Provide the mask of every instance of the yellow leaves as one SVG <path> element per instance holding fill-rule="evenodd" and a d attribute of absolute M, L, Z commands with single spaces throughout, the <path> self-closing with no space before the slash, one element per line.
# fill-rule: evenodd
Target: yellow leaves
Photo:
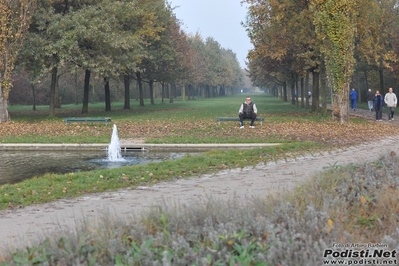
<path fill-rule="evenodd" d="M 362 196 L 361 195 L 360 202 L 363 204 L 367 203 L 367 201 L 366 197 Z"/>
<path fill-rule="evenodd" d="M 4 2 L 0 2 L 0 52 L 2 64 L 1 67 L 0 83 L 2 84 L 3 90 L 3 96 L 8 99 L 8 93 L 11 86 L 11 73 L 14 68 L 14 63 L 18 54 L 19 49 L 22 44 L 21 38 L 29 27 L 29 22 L 31 18 L 30 13 L 30 8 L 25 8 L 21 9 L 21 14 L 18 13 L 18 7 L 9 5 L 3 1 Z"/>
<path fill-rule="evenodd" d="M 326 233 L 329 234 L 334 227 L 334 223 L 333 223 L 332 219 L 328 219 L 326 226 Z"/>
<path fill-rule="evenodd" d="M 129 177 L 124 174 L 122 174 L 122 180 L 127 181 L 129 180 Z"/>

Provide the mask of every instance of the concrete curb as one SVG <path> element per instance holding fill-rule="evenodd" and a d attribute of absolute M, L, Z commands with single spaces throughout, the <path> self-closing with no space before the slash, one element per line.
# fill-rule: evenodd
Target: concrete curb
<path fill-rule="evenodd" d="M 278 143 L 266 143 L 222 144 L 142 144 L 138 143 L 136 144 L 121 144 L 121 148 L 123 151 L 134 150 L 166 150 L 170 151 L 175 150 L 200 150 L 223 149 L 242 149 L 257 148 L 281 145 Z M 0 151 L 25 150 L 35 150 L 39 151 L 54 150 L 104 150 L 108 148 L 108 144 L 38 144 L 16 143 L 14 144 L 10 143 L 5 144 L 0 144 Z"/>

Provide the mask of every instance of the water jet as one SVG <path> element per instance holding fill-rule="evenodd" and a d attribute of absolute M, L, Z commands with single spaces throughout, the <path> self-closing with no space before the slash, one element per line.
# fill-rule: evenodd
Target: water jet
<path fill-rule="evenodd" d="M 109 143 L 108 148 L 108 159 L 109 161 L 114 162 L 124 161 L 125 159 L 122 157 L 121 150 L 120 140 L 119 140 L 117 127 L 114 123 L 111 139 L 110 145 Z"/>

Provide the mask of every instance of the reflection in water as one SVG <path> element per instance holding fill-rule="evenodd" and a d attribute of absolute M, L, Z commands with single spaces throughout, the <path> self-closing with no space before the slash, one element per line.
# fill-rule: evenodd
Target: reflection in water
<path fill-rule="evenodd" d="M 46 173 L 52 173 L 63 174 L 67 173 L 85 171 L 108 168 L 113 168 L 130 165 L 143 164 L 151 162 L 157 162 L 169 159 L 174 159 L 182 157 L 187 153 L 155 152 L 147 152 L 139 151 L 122 153 L 124 160 L 112 162 L 107 159 L 107 152 L 89 151 L 2 151 L 0 154 L 0 185 L 7 183 L 16 183 L 35 176 L 40 176 Z"/>

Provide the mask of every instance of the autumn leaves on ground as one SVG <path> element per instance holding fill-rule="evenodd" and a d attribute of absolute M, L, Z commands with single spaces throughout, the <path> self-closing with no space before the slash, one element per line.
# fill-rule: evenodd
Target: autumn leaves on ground
<path fill-rule="evenodd" d="M 123 119 L 116 118 L 111 121 L 118 126 L 119 135 L 120 139 L 138 139 L 154 143 L 217 143 L 299 141 L 310 141 L 330 145 L 351 145 L 391 135 L 393 124 L 378 123 L 357 118 L 350 123 L 345 125 L 330 121 L 328 117 L 321 119 L 315 114 L 301 110 L 296 111 L 292 106 L 293 110 L 280 114 L 264 112 L 259 115 L 266 117 L 263 125 L 257 124 L 255 130 L 247 127 L 243 130 L 239 130 L 237 122 L 223 122 L 219 126 L 216 121 L 216 116 L 193 118 L 189 115 L 203 110 L 195 108 L 187 111 L 186 117 L 176 116 L 182 110 L 171 108 L 159 111 L 164 115 L 158 119 L 155 113 L 149 114 L 148 118 L 141 116 L 135 118 L 135 110 L 130 111 Z M 112 127 L 100 124 L 81 124 L 77 123 L 65 124 L 62 118 L 32 122 L 28 118 L 23 121 L 19 120 L 2 124 L 0 128 L 0 142 L 44 142 L 61 143 L 65 142 L 80 143 L 96 142 L 103 143 L 108 142 L 112 131 Z M 27 117 L 36 115 L 32 112 L 23 114 Z M 99 116 L 94 112 L 91 116 Z M 118 112 L 123 110 L 114 110 Z"/>

